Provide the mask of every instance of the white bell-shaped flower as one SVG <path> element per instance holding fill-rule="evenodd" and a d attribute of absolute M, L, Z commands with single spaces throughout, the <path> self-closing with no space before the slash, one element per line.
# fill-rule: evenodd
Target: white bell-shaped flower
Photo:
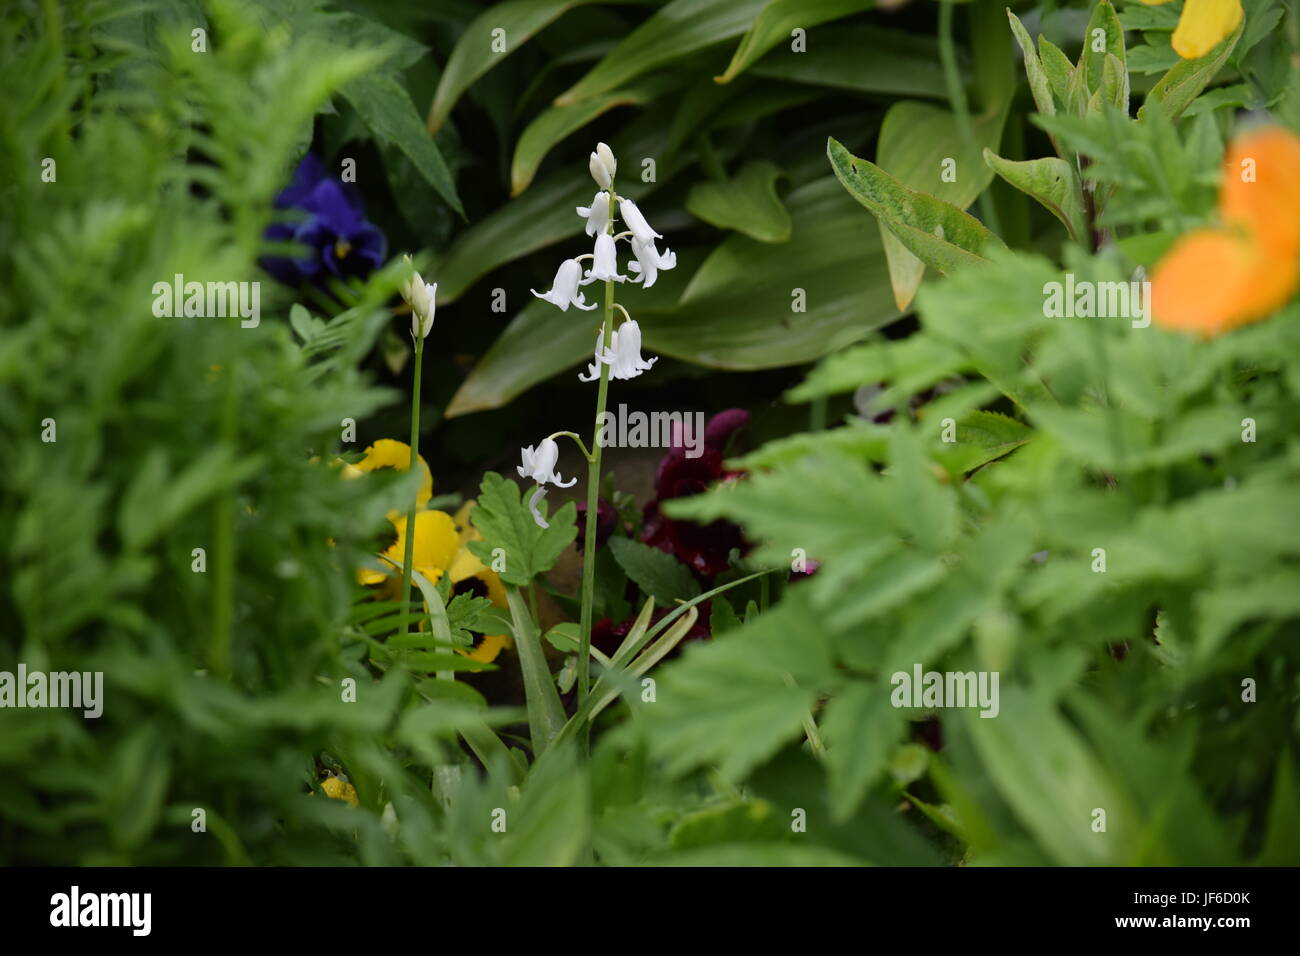
<path fill-rule="evenodd" d="M 653 239 L 663 237 L 650 226 L 634 202 L 626 198 L 620 198 L 619 203 L 619 211 L 622 218 L 627 227 L 638 241 L 644 244 L 653 244 Z"/>
<path fill-rule="evenodd" d="M 600 191 L 595 194 L 590 207 L 576 207 L 576 212 L 587 220 L 585 231 L 588 236 L 606 232 L 610 219 L 609 192 Z"/>
<path fill-rule="evenodd" d="M 585 278 L 581 284 L 586 285 L 595 281 L 609 281 L 622 282 L 626 281 L 627 277 L 618 273 L 618 267 L 616 245 L 613 237 L 606 233 L 602 233 L 597 236 L 594 248 L 592 268 L 586 271 Z"/>
<path fill-rule="evenodd" d="M 675 254 L 670 249 L 660 254 L 652 242 L 644 243 L 633 237 L 631 246 L 637 261 L 628 263 L 629 271 L 639 274 L 632 278 L 633 282 L 644 281 L 644 288 L 649 288 L 654 285 L 659 271 L 665 271 L 674 268 L 677 260 Z"/>
<path fill-rule="evenodd" d="M 563 311 L 567 311 L 569 306 L 573 305 L 580 309 L 589 311 L 597 308 L 598 303 L 587 304 L 583 295 L 579 290 L 582 268 L 575 259 L 567 259 L 560 266 L 554 278 L 551 290 L 544 294 L 531 290 L 534 295 L 557 306 Z"/>
<path fill-rule="evenodd" d="M 641 357 L 641 333 L 638 323 L 634 320 L 627 320 L 618 329 L 611 333 L 611 344 L 602 357 L 603 361 L 610 365 L 612 379 L 627 380 L 638 377 L 642 372 L 650 369 L 658 358 L 653 358 L 647 361 Z"/>
<path fill-rule="evenodd" d="M 535 449 L 531 446 L 521 449 L 521 465 L 517 467 L 518 474 L 522 477 L 530 479 L 541 485 L 550 483 L 565 489 L 576 483 L 576 477 L 565 483 L 555 470 L 559 453 L 558 446 L 554 439 L 546 438 Z"/>

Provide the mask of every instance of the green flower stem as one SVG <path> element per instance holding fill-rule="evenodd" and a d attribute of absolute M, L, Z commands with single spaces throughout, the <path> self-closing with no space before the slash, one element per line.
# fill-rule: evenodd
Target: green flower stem
<path fill-rule="evenodd" d="M 590 652 L 595 580 L 595 559 L 599 488 L 601 476 L 602 447 L 599 436 L 602 419 L 606 409 L 610 367 L 602 362 L 598 391 L 596 412 L 587 483 L 587 504 L 583 564 L 581 629 L 578 668 L 578 704 L 586 701 L 590 688 Z M 613 281 L 606 281 L 604 330 L 607 334 L 611 326 L 613 297 Z"/>
<path fill-rule="evenodd" d="M 407 513 L 402 579 L 402 588 L 399 635 L 408 635 L 412 577 L 413 555 L 418 489 L 412 498 Z M 414 474 L 418 467 L 418 453 L 423 336 L 416 339 L 411 417 L 410 452 L 409 471 Z"/>

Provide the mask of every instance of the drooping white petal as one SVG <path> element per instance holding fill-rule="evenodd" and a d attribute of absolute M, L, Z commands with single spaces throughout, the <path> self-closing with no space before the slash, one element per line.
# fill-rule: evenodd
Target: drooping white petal
<path fill-rule="evenodd" d="M 675 253 L 668 251 L 661 255 L 652 242 L 644 243 L 633 237 L 631 246 L 637 261 L 629 263 L 628 270 L 640 274 L 631 281 L 644 281 L 644 287 L 649 288 L 656 282 L 658 272 L 673 269 L 677 263 Z"/>
<path fill-rule="evenodd" d="M 611 346 L 606 355 L 605 360 L 611 367 L 611 377 L 620 380 L 628 380 L 636 377 L 653 366 L 657 358 L 646 360 L 641 357 L 641 332 L 638 323 L 634 320 L 627 320 L 611 334 Z"/>
<path fill-rule="evenodd" d="M 549 528 L 549 524 L 542 516 L 539 511 L 539 505 L 546 495 L 546 488 L 539 484 L 530 498 L 528 502 L 528 508 L 536 524 L 543 529 Z"/>
<path fill-rule="evenodd" d="M 528 478 L 540 484 L 554 484 L 559 487 L 569 487 L 576 483 L 576 477 L 566 484 L 555 471 L 559 453 L 558 446 L 554 439 L 546 438 L 534 449 L 532 445 L 521 450 L 521 464 L 517 469 L 521 477 Z"/>
<path fill-rule="evenodd" d="M 607 364 L 604 357 L 606 353 L 604 346 L 604 332 L 602 328 L 598 335 L 593 362 L 588 365 L 588 371 L 585 377 L 581 372 L 578 376 L 581 382 L 587 383 L 598 380 L 600 376 L 601 364 Z"/>
<path fill-rule="evenodd" d="M 663 238 L 648 223 L 634 202 L 626 198 L 621 198 L 619 202 L 619 212 L 625 223 L 637 240 L 643 243 L 652 244 L 654 238 Z"/>
<path fill-rule="evenodd" d="M 605 232 L 610 220 L 609 193 L 604 191 L 598 191 L 593 198 L 591 206 L 587 207 L 576 207 L 577 214 L 587 219 L 585 231 L 588 236 Z"/>

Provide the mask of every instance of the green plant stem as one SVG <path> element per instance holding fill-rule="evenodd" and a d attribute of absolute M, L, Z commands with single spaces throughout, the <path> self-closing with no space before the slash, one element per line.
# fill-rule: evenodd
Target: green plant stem
<path fill-rule="evenodd" d="M 586 525 L 584 539 L 581 620 L 578 662 L 578 702 L 580 707 L 585 701 L 590 691 L 590 652 L 594 602 L 596 538 L 602 451 L 600 432 L 608 396 L 609 366 L 600 361 L 600 375 L 588 471 Z M 600 341 L 608 346 L 611 337 L 614 302 L 614 283 L 608 279 L 605 284 L 604 314 Z M 610 214 L 606 232 L 613 234 L 614 212 L 617 208 L 617 197 L 612 185 L 608 189 Z"/>
<path fill-rule="evenodd" d="M 215 558 L 213 596 L 213 631 L 209 654 L 209 666 L 216 675 L 228 679 L 232 673 L 232 637 L 234 590 L 234 518 L 236 488 L 230 487 L 223 490 L 217 502 L 214 521 Z M 225 446 L 236 447 L 237 401 L 236 369 L 233 362 L 225 369 L 226 385 L 220 427 L 220 441 Z"/>
<path fill-rule="evenodd" d="M 402 590 L 399 635 L 408 635 L 412 577 L 413 556 L 418 488 L 407 510 L 404 556 L 402 572 Z M 423 336 L 416 339 L 411 416 L 410 451 L 409 472 L 416 473 L 419 459 L 418 455 Z"/>
<path fill-rule="evenodd" d="M 581 626 L 578 666 L 578 702 L 583 704 L 590 690 L 590 648 L 594 599 L 595 575 L 595 558 L 599 489 L 601 474 L 602 446 L 599 439 L 600 427 L 607 403 L 609 366 L 602 363 L 598 391 L 595 421 L 587 481 L 587 504 L 583 559 Z M 606 284 L 604 329 L 606 340 L 608 340 L 612 317 L 613 283 L 609 280 Z"/>
<path fill-rule="evenodd" d="M 957 123 L 958 131 L 968 157 L 979 157 L 981 153 L 977 149 L 965 94 L 961 80 L 953 37 L 953 12 L 954 0 L 941 0 L 939 24 L 939 50 L 950 106 Z M 977 198 L 981 216 L 988 228 L 996 234 L 1001 235 L 1001 228 L 996 210 L 986 190 Z"/>

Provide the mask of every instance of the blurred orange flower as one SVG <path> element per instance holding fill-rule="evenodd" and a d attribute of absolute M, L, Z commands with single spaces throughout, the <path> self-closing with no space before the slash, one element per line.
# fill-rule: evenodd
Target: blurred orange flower
<path fill-rule="evenodd" d="M 1166 328 L 1210 337 L 1267 317 L 1287 303 L 1300 287 L 1300 138 L 1278 126 L 1266 126 L 1236 138 L 1227 151 L 1218 208 L 1221 226 L 1194 230 L 1179 239 L 1156 266 L 1152 279 L 1152 310 L 1155 323 Z"/>

